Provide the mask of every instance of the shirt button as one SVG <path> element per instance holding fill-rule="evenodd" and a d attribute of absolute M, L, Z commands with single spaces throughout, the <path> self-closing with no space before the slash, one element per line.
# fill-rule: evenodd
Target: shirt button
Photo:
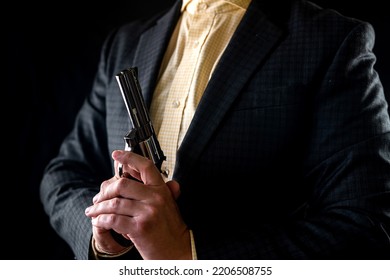
<path fill-rule="evenodd" d="M 175 102 L 174 100 L 172 104 L 174 108 L 178 108 L 180 105 L 180 101 L 179 100 L 175 100 Z"/>
<path fill-rule="evenodd" d="M 194 40 L 194 45 L 195 49 L 199 44 L 199 41 L 197 40 L 195 42 Z"/>

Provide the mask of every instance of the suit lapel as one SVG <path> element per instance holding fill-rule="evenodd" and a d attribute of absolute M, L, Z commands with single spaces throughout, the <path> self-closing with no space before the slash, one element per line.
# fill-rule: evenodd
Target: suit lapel
<path fill-rule="evenodd" d="M 204 148 L 224 117 L 238 95 L 252 74 L 260 65 L 271 50 L 278 42 L 282 37 L 283 31 L 266 18 L 258 6 L 257 1 L 253 1 L 246 13 L 235 34 L 219 62 L 199 104 L 188 131 L 178 151 L 175 173 L 175 178 L 180 181 L 189 172 Z"/>
<path fill-rule="evenodd" d="M 153 93 L 159 71 L 159 67 L 165 52 L 167 46 L 169 42 L 170 36 L 174 29 L 178 18 L 180 15 L 181 1 L 177 1 L 175 5 L 170 9 L 166 15 L 156 22 L 156 24 L 146 31 L 140 38 L 134 61 L 134 66 L 138 67 L 139 76 L 138 76 L 146 103 L 149 108 Z"/>

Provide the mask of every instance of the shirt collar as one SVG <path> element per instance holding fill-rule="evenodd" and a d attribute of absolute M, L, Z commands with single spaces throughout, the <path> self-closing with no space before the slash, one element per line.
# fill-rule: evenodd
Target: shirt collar
<path fill-rule="evenodd" d="M 245 9 L 248 7 L 251 1 L 252 0 L 219 0 L 225 2 L 229 2 L 232 4 L 242 8 Z M 189 3 L 193 1 L 198 1 L 198 0 L 183 0 L 182 2 L 182 6 L 181 11 L 182 13 L 186 8 Z M 200 3 L 201 2 L 216 1 L 214 0 L 199 0 Z"/>

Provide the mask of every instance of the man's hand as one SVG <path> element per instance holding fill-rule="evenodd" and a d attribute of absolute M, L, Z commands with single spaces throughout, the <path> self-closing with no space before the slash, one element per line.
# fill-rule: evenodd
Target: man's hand
<path fill-rule="evenodd" d="M 118 150 L 113 152 L 112 156 L 115 161 L 115 168 L 119 163 L 123 165 L 124 172 L 128 172 L 134 179 L 123 177 L 119 178 L 117 174 L 112 178 L 102 183 L 100 191 L 93 199 L 93 205 L 86 209 L 86 215 L 92 218 L 93 234 L 98 249 L 114 254 L 125 249 L 115 241 L 110 232 L 111 229 L 131 240 L 144 259 L 191 259 L 190 233 L 181 216 L 175 200 L 180 195 L 180 186 L 175 180 L 165 183 L 159 171 L 151 160 L 132 152 Z"/>

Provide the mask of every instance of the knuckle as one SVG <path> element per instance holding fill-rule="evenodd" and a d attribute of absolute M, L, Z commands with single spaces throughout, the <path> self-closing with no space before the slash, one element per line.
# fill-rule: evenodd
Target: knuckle
<path fill-rule="evenodd" d="M 116 197 L 108 201 L 109 208 L 114 210 L 118 208 L 119 208 L 121 200 L 121 199 Z"/>

